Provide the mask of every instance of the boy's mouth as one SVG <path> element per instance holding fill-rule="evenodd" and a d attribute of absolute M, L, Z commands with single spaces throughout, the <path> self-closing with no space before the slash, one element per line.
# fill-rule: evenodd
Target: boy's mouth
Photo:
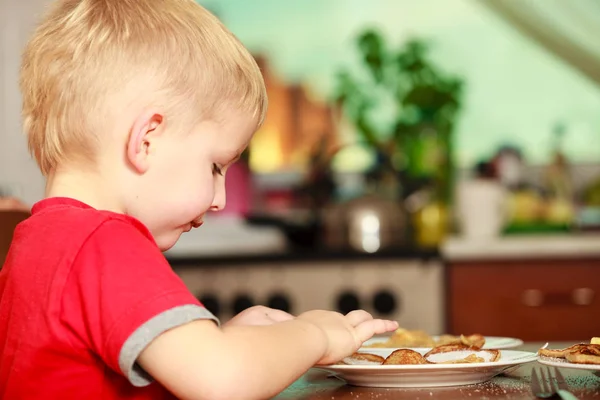
<path fill-rule="evenodd" d="M 202 226 L 203 222 L 202 220 L 195 220 L 190 223 L 193 228 L 200 228 L 198 227 Z"/>

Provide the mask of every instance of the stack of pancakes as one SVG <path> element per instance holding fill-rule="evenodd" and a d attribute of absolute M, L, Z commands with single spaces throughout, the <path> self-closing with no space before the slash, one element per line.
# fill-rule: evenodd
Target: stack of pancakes
<path fill-rule="evenodd" d="M 433 364 L 453 364 L 491 362 L 499 361 L 502 353 L 498 350 L 481 350 L 480 347 L 462 344 L 451 344 L 438 346 L 423 355 L 415 350 L 409 349 L 400 349 L 396 350 L 386 357 L 367 353 L 356 353 L 349 357 L 347 357 L 339 364 L 352 365 L 410 365 Z M 451 358 L 447 361 L 437 362 L 434 361 L 429 357 L 435 354 L 446 353 L 452 352 L 457 352 L 457 355 L 464 355 Z M 487 353 L 486 358 L 482 357 L 482 352 Z M 465 352 L 471 354 L 464 356 Z"/>
<path fill-rule="evenodd" d="M 565 359 L 571 363 L 582 364 L 589 364 L 600 365 L 600 337 L 593 337 L 589 344 L 584 343 L 576 344 L 564 349 L 549 349 L 543 348 L 538 351 L 539 356 L 557 358 Z"/>

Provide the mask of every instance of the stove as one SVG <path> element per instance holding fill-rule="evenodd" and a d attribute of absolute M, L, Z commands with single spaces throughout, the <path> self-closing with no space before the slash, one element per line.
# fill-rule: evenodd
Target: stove
<path fill-rule="evenodd" d="M 344 313 L 360 308 L 367 310 L 376 317 L 397 320 L 401 326 L 410 329 L 422 329 L 432 334 L 444 332 L 444 278 L 442 261 L 438 259 L 412 259 L 358 260 L 345 259 L 341 260 L 299 261 L 288 260 L 238 264 L 234 263 L 208 267 L 200 261 L 197 266 L 191 261 L 184 264 L 176 263 L 174 269 L 188 287 L 204 305 L 224 322 L 239 312 L 251 306 L 260 304 L 297 314 L 313 309 L 335 310 Z"/>

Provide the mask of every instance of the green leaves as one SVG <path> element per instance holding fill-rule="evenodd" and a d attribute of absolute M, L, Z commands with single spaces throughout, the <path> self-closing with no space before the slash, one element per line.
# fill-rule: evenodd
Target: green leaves
<path fill-rule="evenodd" d="M 460 108 L 464 81 L 459 77 L 445 73 L 429 57 L 430 44 L 422 40 L 413 39 L 394 49 L 387 44 L 385 39 L 376 29 L 367 29 L 357 36 L 356 45 L 363 70 L 363 74 L 344 69 L 338 73 L 335 99 L 346 117 L 353 123 L 360 138 L 376 152 L 381 161 L 380 168 L 399 164 L 391 161 L 401 159 L 402 172 L 419 179 L 423 178 L 423 173 L 431 174 L 435 170 L 445 170 L 443 176 L 450 175 L 452 145 L 450 136 Z M 392 116 L 391 124 L 385 119 L 381 115 Z M 429 160 L 437 160 L 434 165 L 429 166 Z M 435 132 L 431 136 L 422 132 Z"/>

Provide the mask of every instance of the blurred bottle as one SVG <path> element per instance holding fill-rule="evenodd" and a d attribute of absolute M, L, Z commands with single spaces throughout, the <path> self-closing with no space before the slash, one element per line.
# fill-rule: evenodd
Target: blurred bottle
<path fill-rule="evenodd" d="M 440 245 L 447 235 L 449 223 L 447 205 L 439 200 L 430 202 L 413 214 L 413 224 L 415 231 L 415 241 L 417 245 L 422 248 L 435 248 Z"/>
<path fill-rule="evenodd" d="M 487 239 L 496 237 L 500 235 L 505 224 L 507 211 L 507 189 L 497 178 L 492 164 L 483 162 L 477 165 L 474 177 L 464 180 L 457 185 L 456 210 L 460 232 L 464 236 L 470 239 Z"/>
<path fill-rule="evenodd" d="M 415 244 L 423 248 L 435 248 L 441 244 L 449 232 L 450 224 L 449 211 L 454 173 L 454 167 L 452 162 L 450 137 L 449 133 L 439 129 L 426 117 L 425 122 L 416 128 L 407 149 L 408 165 L 407 173 L 415 190 L 408 190 L 412 193 L 405 199 L 405 204 L 411 216 L 411 222 Z"/>
<path fill-rule="evenodd" d="M 574 219 L 574 195 L 573 184 L 568 160 L 563 151 L 562 146 L 562 142 L 567 130 L 563 124 L 557 124 L 554 129 L 553 134 L 554 138 L 553 143 L 551 161 L 546 170 L 544 176 L 544 186 L 548 194 L 548 199 L 546 204 L 545 217 L 546 222 L 554 224 L 571 224 Z"/>
<path fill-rule="evenodd" d="M 441 244 L 449 232 L 449 228 L 448 205 L 440 196 L 431 181 L 428 185 L 410 195 L 405 201 L 406 210 L 410 213 L 413 236 L 414 243 L 419 247 L 424 248 L 435 248 Z"/>
<path fill-rule="evenodd" d="M 578 220 L 578 228 L 584 230 L 593 230 L 595 231 L 600 230 L 600 177 L 595 179 L 583 189 L 581 199 L 581 206 L 578 212 L 577 218 Z"/>
<path fill-rule="evenodd" d="M 506 145 L 500 148 L 492 160 L 490 166 L 495 176 L 507 189 L 514 191 L 523 185 L 524 177 L 524 159 L 521 151 L 517 147 Z"/>
<path fill-rule="evenodd" d="M 522 152 L 518 147 L 510 145 L 504 145 L 497 152 L 491 162 L 491 164 L 498 180 L 505 190 L 506 222 L 509 232 L 513 226 L 523 226 L 537 223 L 541 218 L 543 211 L 543 200 L 538 190 L 534 187 L 526 182 L 525 173 L 525 160 Z"/>

